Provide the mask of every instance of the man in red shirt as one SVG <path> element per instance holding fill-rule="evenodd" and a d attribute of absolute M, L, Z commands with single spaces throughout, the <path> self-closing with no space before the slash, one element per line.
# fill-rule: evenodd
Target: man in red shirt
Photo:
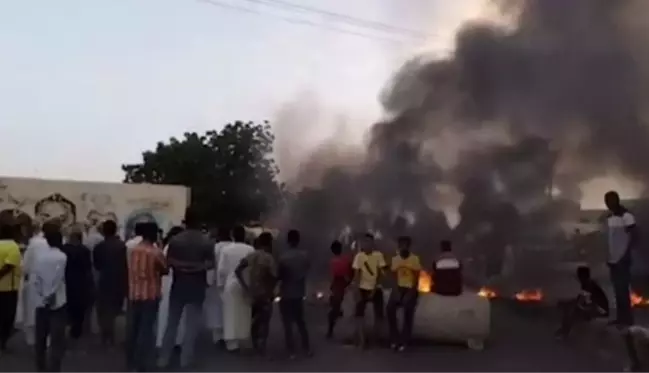
<path fill-rule="evenodd" d="M 158 237 L 158 227 L 156 223 L 147 223 L 143 229 L 141 242 L 129 252 L 128 265 L 128 281 L 129 287 L 128 298 L 126 350 L 127 354 L 127 364 L 129 368 L 139 371 L 148 371 L 153 361 L 156 341 L 154 332 L 158 311 L 159 302 L 161 297 L 161 276 L 167 273 L 167 264 L 162 251 L 156 244 Z"/>
<path fill-rule="evenodd" d="M 331 293 L 330 298 L 330 310 L 328 314 L 328 327 L 327 338 L 332 338 L 334 329 L 337 319 L 342 316 L 342 304 L 347 286 L 350 284 L 353 275 L 351 259 L 342 253 L 342 244 L 336 240 L 331 245 L 331 250 L 333 257 L 330 262 L 330 270 L 332 278 L 330 289 Z"/>

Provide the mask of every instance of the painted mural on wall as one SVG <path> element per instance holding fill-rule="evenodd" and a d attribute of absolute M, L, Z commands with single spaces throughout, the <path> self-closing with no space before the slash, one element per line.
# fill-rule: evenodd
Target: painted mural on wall
<path fill-rule="evenodd" d="M 128 237 L 134 236 L 135 225 L 139 223 L 143 223 L 154 222 L 165 231 L 169 229 L 167 222 L 165 220 L 164 215 L 158 214 L 154 211 L 149 208 L 142 209 L 136 210 L 129 214 L 125 221 L 124 228 L 125 236 Z"/>
<path fill-rule="evenodd" d="M 112 220 L 117 223 L 122 236 L 129 237 L 133 234 L 135 223 L 142 221 L 155 221 L 165 231 L 174 225 L 181 223 L 188 200 L 188 191 L 185 187 L 149 185 L 131 185 L 127 184 L 44 180 L 40 179 L 0 178 L 0 221 L 19 225 L 21 240 L 31 236 L 35 225 L 53 219 L 60 221 L 66 229 L 72 226 L 82 226 L 86 231 L 97 230 L 104 221 Z"/>

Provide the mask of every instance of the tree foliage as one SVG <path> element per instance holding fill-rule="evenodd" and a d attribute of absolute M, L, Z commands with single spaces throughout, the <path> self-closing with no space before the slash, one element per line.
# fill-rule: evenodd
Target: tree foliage
<path fill-rule="evenodd" d="M 221 224 L 245 223 L 254 220 L 261 220 L 282 201 L 282 186 L 276 180 L 278 170 L 272 157 L 274 136 L 267 121 L 261 124 L 238 122 L 227 124 L 221 131 L 208 131 L 202 135 L 195 132 L 187 132 L 182 139 L 172 138 L 167 142 L 158 142 L 156 149 L 143 152 L 141 163 L 122 165 L 125 176 L 124 182 L 181 185 L 191 188 L 191 203 L 195 206 L 206 223 Z"/>

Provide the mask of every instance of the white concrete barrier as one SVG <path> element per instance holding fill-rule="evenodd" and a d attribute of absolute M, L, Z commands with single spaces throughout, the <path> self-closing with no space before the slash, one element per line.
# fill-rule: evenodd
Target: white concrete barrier
<path fill-rule="evenodd" d="M 490 301 L 486 298 L 482 297 L 471 291 L 465 291 L 462 295 L 453 297 L 443 296 L 432 293 L 420 293 L 413 328 L 413 335 L 416 339 L 443 342 L 455 342 L 466 343 L 472 349 L 480 350 L 490 335 L 491 317 Z M 347 294 L 345 298 L 344 312 L 345 320 L 341 323 L 351 327 L 347 330 L 353 330 L 353 320 L 355 300 L 353 294 Z M 367 305 L 366 315 L 372 317 L 372 305 Z M 386 306 L 389 299 L 390 289 L 384 292 Z M 341 329 L 347 329 L 341 325 Z M 387 331 L 387 327 L 382 328 Z"/>
<path fill-rule="evenodd" d="M 490 303 L 488 299 L 478 296 L 475 292 L 465 291 L 461 296 L 443 296 L 432 293 L 422 293 L 419 298 L 416 315 L 415 315 L 413 332 L 416 337 L 438 341 L 459 342 L 467 342 L 470 348 L 481 349 L 484 342 L 489 336 L 490 332 L 491 314 Z"/>

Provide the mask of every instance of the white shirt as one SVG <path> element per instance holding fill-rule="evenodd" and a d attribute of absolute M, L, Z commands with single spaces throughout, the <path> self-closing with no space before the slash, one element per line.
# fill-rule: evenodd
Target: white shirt
<path fill-rule="evenodd" d="M 220 257 L 221 252 L 224 247 L 232 243 L 228 241 L 222 241 L 215 244 L 214 249 L 214 259 L 215 257 L 214 269 L 207 271 L 207 282 L 210 286 L 215 284 L 218 285 L 217 277 L 216 273 L 218 269 L 218 265 Z"/>
<path fill-rule="evenodd" d="M 242 259 L 254 251 L 253 247 L 244 243 L 232 242 L 222 247 L 218 260 L 217 275 L 216 283 L 218 287 L 225 287 L 228 279 L 232 280 L 235 271 Z"/>
<path fill-rule="evenodd" d="M 26 275 L 30 275 L 33 265 L 34 259 L 38 252 L 42 250 L 49 249 L 49 246 L 42 233 L 40 233 L 30 238 L 26 249 L 23 260 L 23 273 Z"/>
<path fill-rule="evenodd" d="M 608 262 L 612 264 L 618 263 L 627 253 L 630 237 L 628 230 L 630 227 L 635 225 L 635 220 L 633 215 L 629 212 L 625 212 L 620 216 L 612 214 L 607 218 L 607 228 L 609 252 L 609 257 Z"/>
<path fill-rule="evenodd" d="M 35 307 L 43 307 L 47 298 L 54 294 L 55 298 L 51 309 L 57 309 L 65 305 L 67 300 L 65 281 L 65 270 L 67 262 L 67 257 L 62 251 L 57 248 L 48 247 L 48 249 L 35 252 L 31 274 L 31 281 L 34 291 Z"/>
<path fill-rule="evenodd" d="M 127 251 L 129 252 L 139 244 L 142 242 L 142 236 L 135 236 L 126 242 Z"/>
<path fill-rule="evenodd" d="M 87 247 L 92 251 L 96 245 L 103 241 L 104 237 L 94 228 L 92 228 L 88 233 L 84 235 L 84 245 Z"/>

